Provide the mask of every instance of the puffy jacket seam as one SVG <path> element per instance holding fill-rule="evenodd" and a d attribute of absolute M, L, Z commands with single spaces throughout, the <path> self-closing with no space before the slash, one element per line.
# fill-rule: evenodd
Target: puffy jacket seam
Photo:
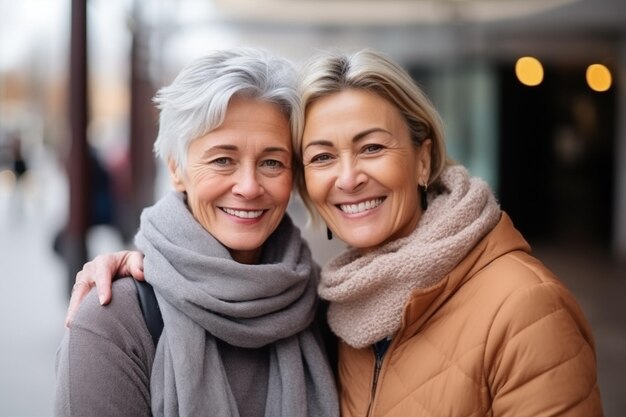
<path fill-rule="evenodd" d="M 485 348 L 483 351 L 482 365 L 483 373 L 483 382 L 488 390 L 489 397 L 492 401 L 494 396 L 492 391 L 491 386 L 488 382 L 488 369 L 486 368 L 487 358 L 486 359 L 487 351 L 486 346 L 487 346 L 492 335 L 493 326 L 501 311 L 508 302 L 521 291 L 526 291 L 533 286 L 553 285 L 554 283 L 544 280 L 536 270 L 523 261 L 514 253 L 509 253 L 508 256 L 517 263 L 532 274 L 537 280 L 537 282 L 531 286 L 519 287 L 507 295 L 502 301 L 496 310 L 488 327 L 484 344 Z M 507 345 L 513 338 L 532 325 L 554 313 L 562 309 L 561 308 L 543 316 L 521 329 L 507 341 Z M 486 265 L 482 270 L 488 269 L 493 263 L 493 261 Z"/>
<path fill-rule="evenodd" d="M 435 417 L 436 415 L 434 414 L 428 409 L 422 403 L 412 396 L 411 395 L 411 400 L 422 409 L 422 410 L 428 414 L 427 416 L 422 416 L 425 417 Z M 480 409 L 473 411 L 465 417 L 470 417 L 474 415 L 477 415 L 477 413 L 480 413 Z M 401 404 L 399 402 L 396 404 L 391 408 L 390 408 L 389 412 L 391 412 L 397 407 Z"/>
<path fill-rule="evenodd" d="M 454 360 L 448 357 L 430 341 L 426 336 L 422 338 L 427 342 L 438 352 L 445 358 L 449 365 L 429 379 L 435 378 L 443 373 L 452 367 L 456 368 L 457 370 L 480 388 L 479 381 L 477 381 L 468 374 L 461 368 L 458 365 L 458 361 L 465 357 L 465 356 L 469 354 L 475 349 L 479 349 L 484 346 L 484 342 L 481 342 L 470 348 L 466 350 L 464 354 L 459 357 L 458 360 Z M 417 388 L 421 387 L 424 384 L 420 384 Z"/>
<path fill-rule="evenodd" d="M 449 358 L 428 339 L 424 336 L 423 340 L 432 346 L 431 347 L 442 355 L 448 363 L 448 366 L 440 370 L 429 378 L 413 388 L 404 398 L 410 397 L 413 401 L 421 406 L 421 408 L 428 412 L 430 416 L 435 416 L 424 405 L 414 398 L 413 393 L 421 388 L 426 384 L 438 377 L 451 368 L 454 368 L 480 389 L 481 389 L 480 383 L 469 375 L 462 369 L 458 366 L 458 362 Z M 458 359 L 462 359 L 465 355 L 469 354 L 475 349 L 479 349 L 484 346 L 484 343 L 480 343 L 469 349 Z M 480 412 L 482 408 L 480 405 L 470 415 Z M 395 408 L 401 403 L 402 399 L 399 399 L 398 403 L 394 405 L 391 409 Z M 392 368 L 386 372 L 394 372 L 396 371 Z"/>
<path fill-rule="evenodd" d="M 574 354 L 568 357 L 557 363 L 556 363 L 549 367 L 540 371 L 536 374 L 519 384 L 524 385 L 536 378 L 548 372 L 561 366 L 566 364 L 578 356 L 583 353 L 586 343 L 585 345 L 584 341 L 580 343 L 579 348 Z"/>
<path fill-rule="evenodd" d="M 419 406 L 422 410 L 428 414 L 428 416 L 423 416 L 426 417 L 434 417 L 438 415 L 432 413 L 432 411 L 425 407 L 426 406 L 419 401 L 411 394 L 409 395 L 414 404 L 415 404 Z M 480 414 L 481 410 L 480 408 L 478 409 L 473 411 L 465 417 L 471 417 L 471 416 Z M 396 403 L 393 407 L 389 409 L 389 412 L 391 412 L 402 403 L 400 402 Z"/>
<path fill-rule="evenodd" d="M 507 340 L 505 346 L 503 347 L 505 350 L 509 343 L 519 337 L 523 333 L 532 327 L 538 324 L 544 320 L 551 318 L 554 315 L 563 311 L 567 311 L 562 307 L 558 307 L 558 308 L 544 315 L 529 323 L 514 334 Z"/>
<path fill-rule="evenodd" d="M 518 386 L 522 386 L 527 384 L 534 379 L 544 374 L 549 371 L 566 364 L 581 354 L 582 354 L 588 344 L 587 344 L 584 339 L 580 341 L 579 349 L 574 353 L 574 354 L 551 366 L 545 369 L 541 370 L 537 373 L 531 377 L 524 381 L 520 382 Z M 533 325 L 537 323 L 543 319 L 548 317 L 562 310 L 564 311 L 566 310 L 561 308 L 547 315 L 540 318 L 522 329 L 514 336 L 508 340 L 506 344 L 503 348 L 503 351 L 507 347 L 509 342 L 513 340 L 514 338 Z M 596 380 L 585 397 L 575 404 L 571 405 L 574 407 L 579 404 L 583 402 L 593 393 L 594 389 L 597 384 L 597 380 Z M 490 391 L 491 398 L 493 399 L 493 393 Z"/>
<path fill-rule="evenodd" d="M 538 272 L 536 267 L 532 266 L 520 259 L 520 254 L 518 253 L 509 253 L 510 258 L 514 261 L 520 265 L 525 269 L 531 272 L 538 281 L 541 284 L 548 283 L 548 281 L 542 277 L 542 274 Z"/>
<path fill-rule="evenodd" d="M 426 408 L 424 404 L 423 404 L 411 395 L 409 395 L 412 401 L 424 411 L 426 413 L 429 415 L 423 417 L 435 417 L 435 416 L 430 410 Z M 399 400 L 394 406 L 389 409 L 389 412 L 391 412 L 402 403 Z"/>
<path fill-rule="evenodd" d="M 582 398 L 577 402 L 570 405 L 567 409 L 562 411 L 566 412 L 573 409 L 582 404 L 588 401 L 593 393 L 595 392 L 597 385 L 598 387 L 597 380 L 596 381 L 595 379 L 594 384 L 590 385 L 590 388 L 587 394 L 587 395 Z"/>

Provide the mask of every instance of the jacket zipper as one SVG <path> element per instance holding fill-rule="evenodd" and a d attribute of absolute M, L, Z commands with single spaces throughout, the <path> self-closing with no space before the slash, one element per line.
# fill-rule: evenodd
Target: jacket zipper
<path fill-rule="evenodd" d="M 391 338 L 386 338 L 384 347 L 382 348 L 376 345 L 372 346 L 372 349 L 375 356 L 375 367 L 370 400 L 368 408 L 367 416 L 371 417 L 373 410 L 373 406 L 379 377 L 383 362 L 384 357 L 387 350 L 391 342 Z"/>
<path fill-rule="evenodd" d="M 375 395 L 377 386 L 378 379 L 382 365 L 382 358 L 380 357 L 375 353 L 376 358 L 376 362 L 374 375 L 371 394 L 370 402 L 368 408 L 367 416 L 371 416 L 373 405 Z"/>

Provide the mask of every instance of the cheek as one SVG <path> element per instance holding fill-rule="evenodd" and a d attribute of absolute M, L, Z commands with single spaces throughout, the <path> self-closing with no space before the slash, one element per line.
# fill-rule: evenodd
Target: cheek
<path fill-rule="evenodd" d="M 399 175 L 392 178 L 386 185 L 393 193 L 399 204 L 412 206 L 417 204 L 418 197 L 417 184 L 412 177 L 408 176 L 405 171 L 403 175 Z"/>
<path fill-rule="evenodd" d="M 197 171 L 185 180 L 185 189 L 188 199 L 188 203 L 196 212 L 211 204 L 220 197 L 230 191 L 230 186 L 227 181 L 206 171 Z"/>
<path fill-rule="evenodd" d="M 325 182 L 326 182 L 325 177 L 322 173 L 311 170 L 305 170 L 305 186 L 311 200 L 316 204 L 320 204 L 325 198 L 326 194 L 324 190 L 326 189 Z"/>
<path fill-rule="evenodd" d="M 412 174 L 416 169 L 416 161 L 404 155 L 395 155 L 391 158 L 382 158 L 374 163 L 369 168 L 369 172 L 373 177 L 378 179 L 388 187 L 392 189 L 414 188 L 417 189 L 416 176 Z"/>
<path fill-rule="evenodd" d="M 287 205 L 290 199 L 293 188 L 293 181 L 292 179 L 288 179 L 283 182 L 281 188 L 282 191 L 280 197 L 281 201 L 284 201 L 284 204 Z"/>
<path fill-rule="evenodd" d="M 293 186 L 293 179 L 292 175 L 281 175 L 280 177 L 274 178 L 269 182 L 265 186 L 267 191 L 271 192 L 277 204 L 283 206 L 287 206 L 290 198 Z"/>
<path fill-rule="evenodd" d="M 187 192 L 192 192 L 202 199 L 211 199 L 223 189 L 221 188 L 225 188 L 225 181 L 216 181 L 212 179 L 210 175 L 198 175 L 188 181 Z"/>

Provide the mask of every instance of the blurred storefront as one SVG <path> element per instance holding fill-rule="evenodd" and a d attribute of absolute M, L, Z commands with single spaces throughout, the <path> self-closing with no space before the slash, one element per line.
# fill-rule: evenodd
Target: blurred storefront
<path fill-rule="evenodd" d="M 328 1 L 295 0 L 0 0 L 0 201 L 21 186 L 27 193 L 47 195 L 32 204 L 34 210 L 48 211 L 36 204 L 52 204 L 61 214 L 49 243 L 67 264 L 66 289 L 89 250 L 71 260 L 64 237 L 70 228 L 81 244 L 89 246 L 89 230 L 104 225 L 117 236 L 121 246 L 130 245 L 141 210 L 169 187 L 151 150 L 158 122 L 151 99 L 157 88 L 169 82 L 184 64 L 209 50 L 244 45 L 264 47 L 300 63 L 317 49 L 330 47 L 350 50 L 369 47 L 385 52 L 403 64 L 432 99 L 443 117 L 450 154 L 493 185 L 501 204 L 532 243 L 600 252 L 617 265 L 626 263 L 626 6 L 623 0 L 347 0 Z M 58 165 L 63 181 L 46 190 L 45 181 L 29 182 L 30 173 L 40 168 L 42 159 Z M 336 240 L 329 244 L 320 232 L 308 229 L 304 231 L 320 263 L 337 253 Z M 594 89 L 587 78 L 590 65 L 601 64 L 609 73 L 610 83 L 607 89 Z M 541 71 L 530 83 L 520 78 L 516 64 L 521 57 L 535 58 Z M 71 53 L 78 43 L 86 49 L 81 66 L 86 78 L 82 81 Z M 297 222 L 306 224 L 306 213 L 296 199 L 289 208 Z M 617 409 L 624 401 L 615 395 L 611 400 Z M 79 113 L 84 115 L 83 127 L 74 124 Z M 77 17 L 85 32 L 76 32 Z M 75 152 L 79 140 L 85 149 Z M 71 14 L 79 6 L 81 15 Z"/>

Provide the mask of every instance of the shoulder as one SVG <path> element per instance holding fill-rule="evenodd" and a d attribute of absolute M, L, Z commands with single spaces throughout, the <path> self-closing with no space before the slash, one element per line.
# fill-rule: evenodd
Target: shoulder
<path fill-rule="evenodd" d="M 569 359 L 586 357 L 585 362 L 592 365 L 595 361 L 594 342 L 590 327 L 581 308 L 574 296 L 552 272 L 538 260 L 527 253 L 519 251 L 510 253 L 499 258 L 477 275 L 481 287 L 479 292 L 483 301 L 491 297 L 493 309 L 486 349 L 487 358 L 491 357 L 497 362 L 510 360 L 512 364 L 517 361 L 519 354 L 531 354 L 534 358 L 534 364 L 540 367 L 543 360 L 547 369 L 559 361 L 566 363 Z"/>
<path fill-rule="evenodd" d="M 574 296 L 552 271 L 536 258 L 524 251 L 513 251 L 495 259 L 470 280 L 469 286 L 474 288 L 476 296 L 479 302 L 486 302 L 495 308 L 494 326 L 512 319 L 521 326 L 529 326 L 538 321 L 549 316 L 557 317 L 562 314 L 570 317 L 580 324 L 586 325 L 583 313 Z"/>
<path fill-rule="evenodd" d="M 524 303 L 528 301 L 535 305 L 540 301 L 552 301 L 558 303 L 575 303 L 573 295 L 552 271 L 536 258 L 524 251 L 514 251 L 498 257 L 487 265 L 470 280 L 470 286 L 477 286 L 485 298 L 495 299 L 502 307 L 508 304 Z"/>
<path fill-rule="evenodd" d="M 100 306 L 95 289 L 90 292 L 82 303 L 70 328 L 70 335 L 77 334 L 82 331 L 87 331 L 94 336 L 98 336 L 115 342 L 126 343 L 131 334 L 136 343 L 145 344 L 146 340 L 152 344 L 139 304 L 136 288 L 131 278 L 124 278 L 114 281 L 112 287 L 112 300 L 108 305 Z"/>
<path fill-rule="evenodd" d="M 523 250 L 509 252 L 495 258 L 465 282 L 454 294 L 452 303 L 458 311 L 456 317 L 463 317 L 469 313 L 473 318 L 473 328 L 480 326 L 483 330 L 486 360 L 496 360 L 505 351 L 509 352 L 522 351 L 530 346 L 545 350 L 555 348 L 554 353 L 563 352 L 562 345 L 570 343 L 569 347 L 575 351 L 585 348 L 589 354 L 593 357 L 594 343 L 590 326 L 579 304 L 574 296 L 555 274 L 536 258 Z"/>
<path fill-rule="evenodd" d="M 526 253 L 515 252 L 506 255 L 494 262 L 491 273 L 486 274 L 487 287 L 480 290 L 489 297 L 489 288 L 495 289 L 491 294 L 496 300 L 485 346 L 484 361 L 487 378 L 494 394 L 494 410 L 501 412 L 506 409 L 515 410 L 511 415 L 540 415 L 549 408 L 554 407 L 557 397 L 563 409 L 600 410 L 597 377 L 595 348 L 590 326 L 582 310 L 574 296 L 557 277 L 537 259 Z M 597 412 L 585 412 L 584 415 L 597 415 Z M 533 403 L 527 403 L 526 398 L 534 398 Z"/>
<path fill-rule="evenodd" d="M 133 312 L 139 306 L 136 290 L 131 278 L 123 278 L 113 282 L 112 287 L 112 297 L 110 303 L 103 306 L 99 304 L 96 289 L 92 288 L 81 304 L 71 327 L 77 326 L 81 327 L 88 323 L 90 327 L 99 322 L 106 317 L 121 317 Z"/>
<path fill-rule="evenodd" d="M 578 415 L 598 415 L 600 407 L 594 342 L 591 329 L 575 297 L 551 270 L 537 259 L 525 251 L 515 250 L 497 257 L 475 274 L 459 291 L 461 299 L 455 304 L 470 317 L 471 331 L 479 334 L 481 349 L 481 366 L 492 397 L 491 407 L 496 415 L 534 416 L 551 414 L 556 410 L 569 410 Z"/>
<path fill-rule="evenodd" d="M 112 287 L 113 291 L 112 301 L 107 306 L 101 306 L 98 301 L 96 291 L 92 290 L 81 304 L 69 330 L 65 335 L 57 356 L 57 388 L 55 404 L 57 415 L 88 415 L 96 417 L 103 416 L 150 415 L 150 378 L 155 348 L 143 319 L 134 285 L 130 278 L 115 281 Z"/>

